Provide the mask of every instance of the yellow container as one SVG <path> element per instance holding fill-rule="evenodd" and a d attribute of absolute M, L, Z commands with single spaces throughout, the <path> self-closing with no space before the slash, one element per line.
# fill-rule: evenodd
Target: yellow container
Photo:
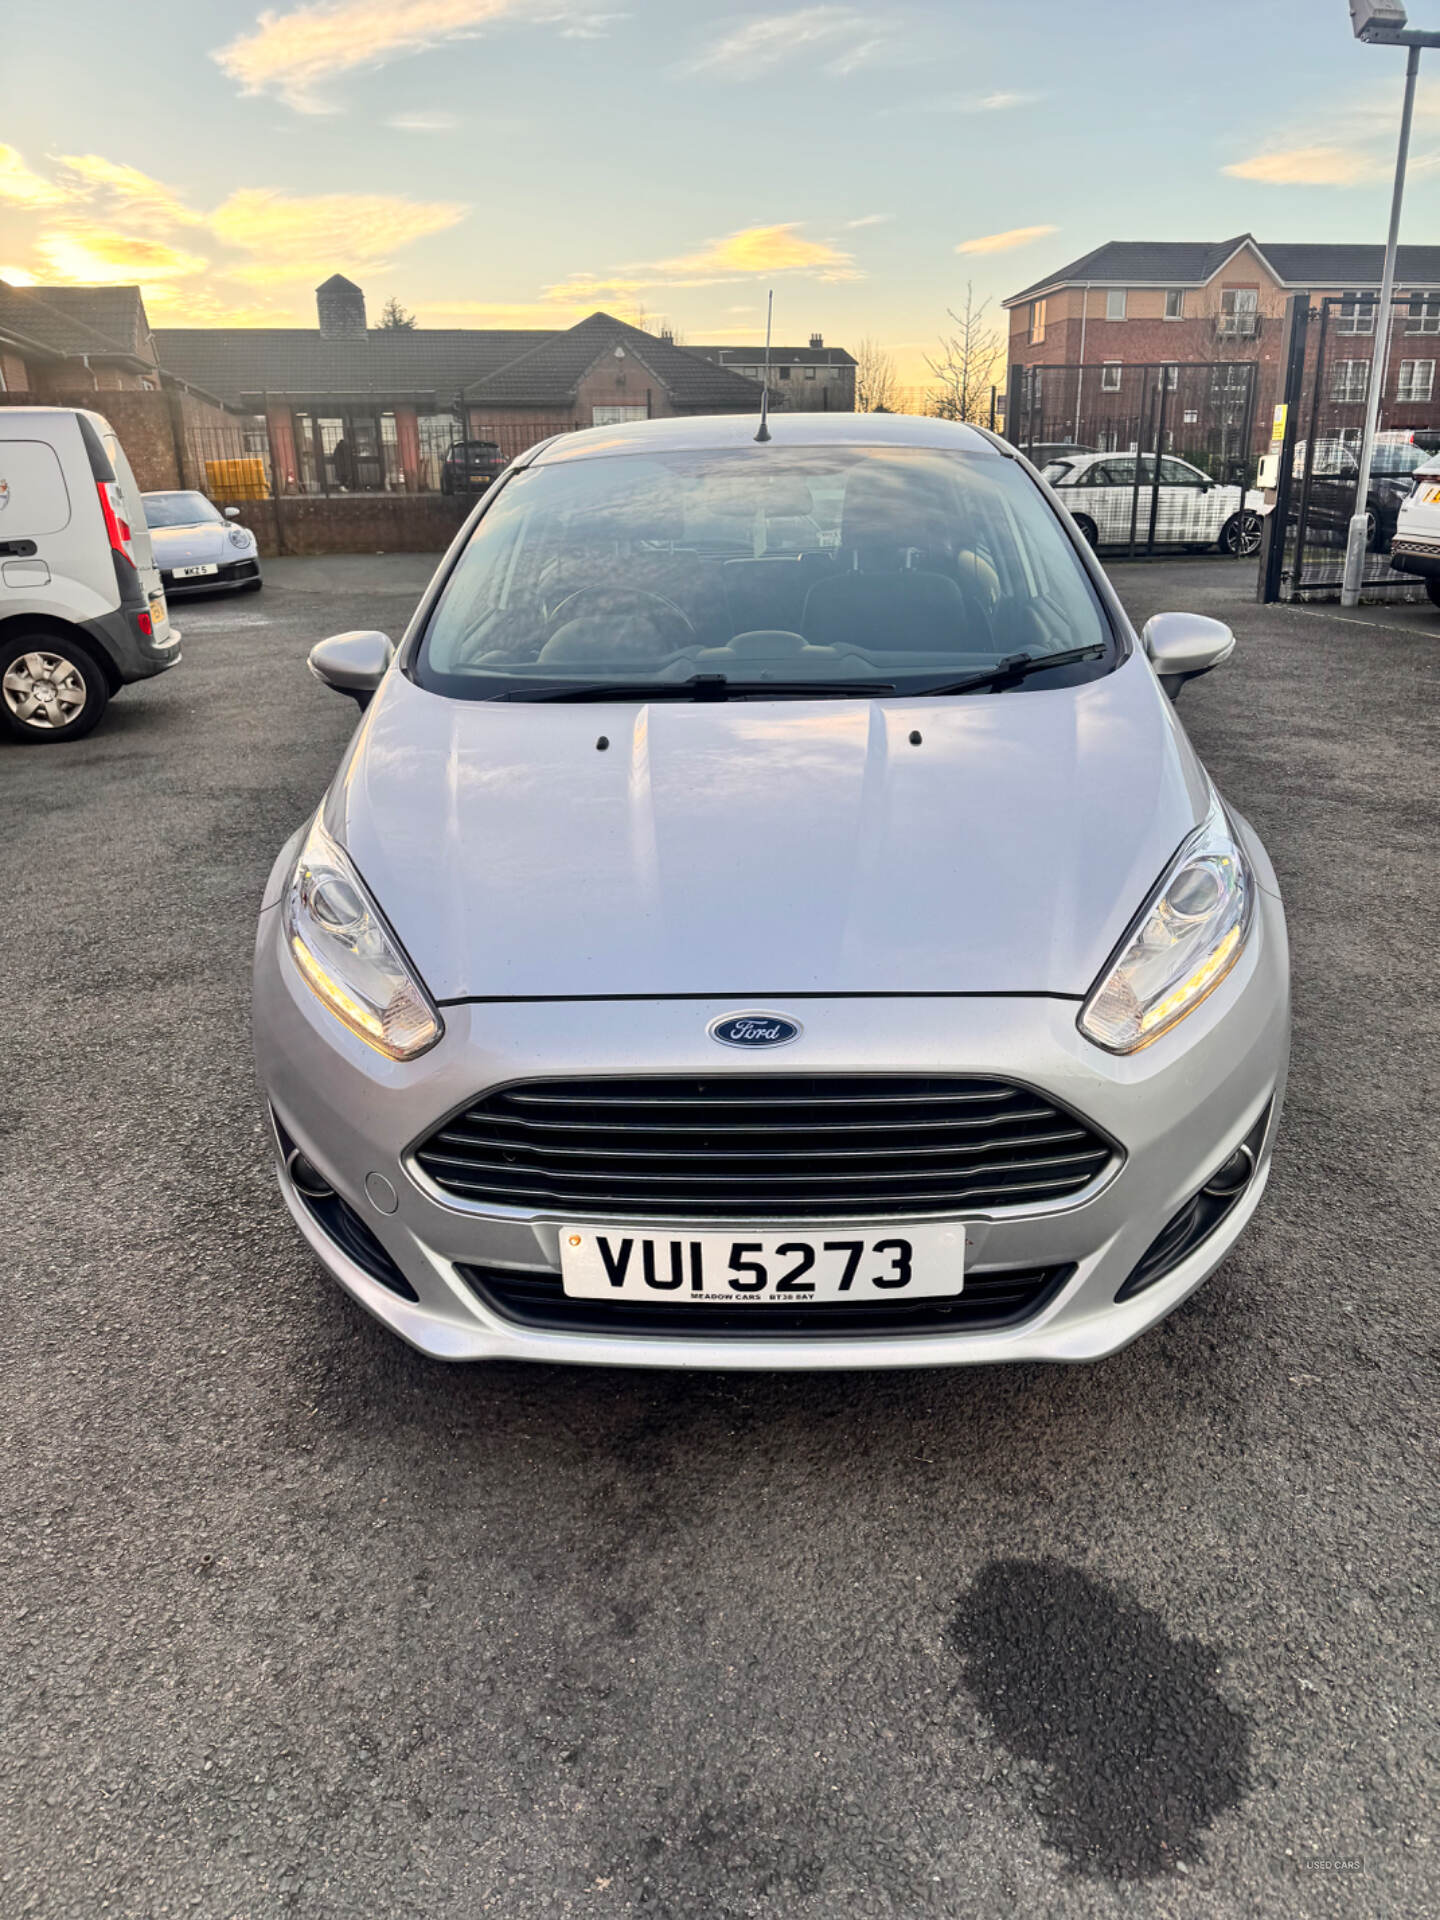
<path fill-rule="evenodd" d="M 264 460 L 258 457 L 205 460 L 206 489 L 217 505 L 238 504 L 245 501 L 268 498 L 270 494 Z"/>

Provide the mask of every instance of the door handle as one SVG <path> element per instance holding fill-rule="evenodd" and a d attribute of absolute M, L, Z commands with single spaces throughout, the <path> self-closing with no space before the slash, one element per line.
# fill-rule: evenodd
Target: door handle
<path fill-rule="evenodd" d="M 35 541 L 26 539 L 17 539 L 9 541 L 0 541 L 0 555 L 18 557 L 33 557 L 37 550 Z"/>

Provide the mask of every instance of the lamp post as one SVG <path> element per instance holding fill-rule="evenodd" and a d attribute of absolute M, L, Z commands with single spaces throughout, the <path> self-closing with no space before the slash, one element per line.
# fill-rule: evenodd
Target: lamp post
<path fill-rule="evenodd" d="M 1368 500 L 1373 450 L 1388 354 L 1397 245 L 1421 48 L 1440 46 L 1440 31 L 1426 32 L 1408 28 L 1406 7 L 1398 0 L 1348 0 L 1355 38 L 1369 44 L 1407 47 L 1406 75 L 1389 227 L 1383 267 L 1357 480 L 1355 510 L 1349 525 L 1341 594 L 1342 607 L 1357 606 L 1362 586 L 1368 522 Z"/>

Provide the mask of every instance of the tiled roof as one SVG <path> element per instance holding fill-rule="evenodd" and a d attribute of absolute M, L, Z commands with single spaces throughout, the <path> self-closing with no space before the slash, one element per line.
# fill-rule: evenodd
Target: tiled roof
<path fill-rule="evenodd" d="M 1209 280 L 1237 249 L 1248 242 L 1274 270 L 1281 284 L 1299 289 L 1379 286 L 1383 264 L 1382 246 L 1323 243 L 1264 243 L 1247 233 L 1217 242 L 1112 241 L 1065 265 L 1003 302 L 1009 307 L 1065 284 L 1198 286 Z M 1400 246 L 1397 256 L 1397 286 L 1440 284 L 1440 246 Z"/>
<path fill-rule="evenodd" d="M 770 354 L 772 367 L 782 364 L 851 366 L 856 364 L 853 356 L 845 349 L 834 347 L 818 348 L 771 345 Z M 763 362 L 765 350 L 762 342 L 752 345 L 694 345 L 687 342 L 685 350 L 726 366 L 760 366 Z"/>
<path fill-rule="evenodd" d="M 40 290 L 30 287 L 16 288 L 0 280 L 0 332 L 25 345 L 39 348 L 61 357 L 89 356 L 102 359 L 135 358 L 135 350 L 50 302 Z"/>
<path fill-rule="evenodd" d="M 1285 284 L 1301 289 L 1378 286 L 1382 277 L 1384 249 L 1378 244 L 1256 243 Z M 1440 245 L 1402 245 L 1397 248 L 1396 285 L 1402 289 L 1412 285 L 1432 286 L 1440 284 Z"/>
<path fill-rule="evenodd" d="M 160 365 L 171 375 L 230 399 L 267 394 L 287 400 L 347 395 L 399 398 L 433 393 L 439 406 L 448 406 L 462 387 L 554 336 L 543 330 L 372 329 L 362 338 L 326 338 L 316 329 L 158 329 L 153 336 Z"/>
<path fill-rule="evenodd" d="M 38 286 L 31 290 L 49 306 L 118 343 L 129 353 L 138 357 L 150 359 L 149 326 L 138 284 L 111 286 Z"/>
<path fill-rule="evenodd" d="M 466 391 L 471 404 L 510 407 L 563 407 L 571 401 L 581 380 L 601 355 L 621 345 L 663 385 L 675 405 L 688 411 L 725 413 L 758 410 L 760 399 L 758 383 L 722 368 L 693 351 L 673 345 L 600 311 L 491 373 L 473 381 Z"/>

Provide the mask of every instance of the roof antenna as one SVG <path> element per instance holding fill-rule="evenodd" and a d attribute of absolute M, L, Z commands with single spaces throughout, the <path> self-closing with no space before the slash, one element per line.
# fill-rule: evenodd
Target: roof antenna
<path fill-rule="evenodd" d="M 762 390 L 761 416 L 758 431 L 754 437 L 756 442 L 764 443 L 772 440 L 768 425 L 768 414 L 771 342 L 771 322 L 773 314 L 773 287 L 769 292 L 767 302 L 767 320 L 764 365 L 764 382 Z"/>

